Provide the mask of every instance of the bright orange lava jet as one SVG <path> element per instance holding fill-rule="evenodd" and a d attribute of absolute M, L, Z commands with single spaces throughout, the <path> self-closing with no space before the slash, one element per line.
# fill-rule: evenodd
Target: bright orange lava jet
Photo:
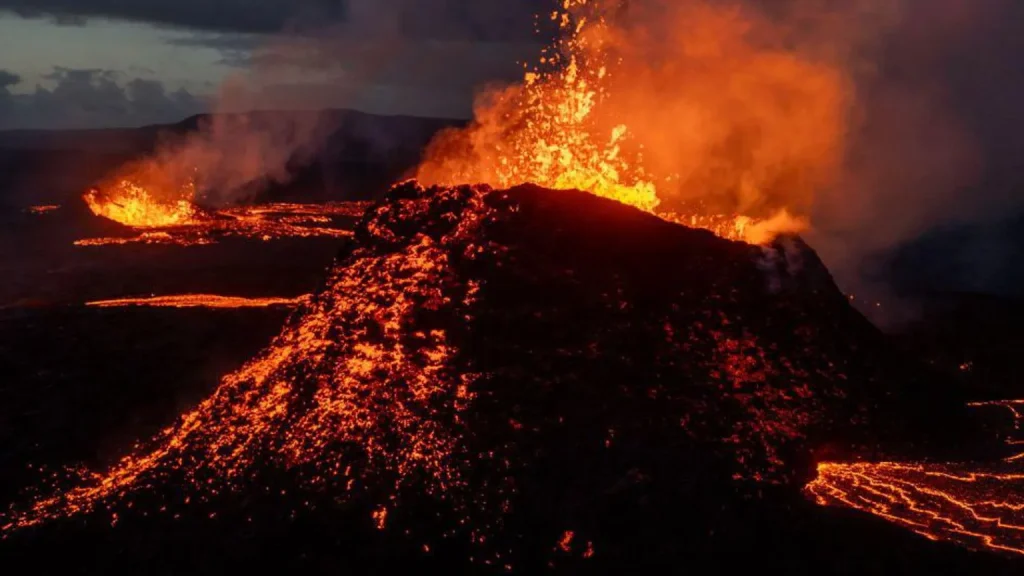
<path fill-rule="evenodd" d="M 560 42 L 544 50 L 536 65 L 526 70 L 521 84 L 483 93 L 476 103 L 474 120 L 467 128 L 442 132 L 430 145 L 416 177 L 425 184 L 486 183 L 498 189 L 531 182 L 550 189 L 578 189 L 621 202 L 689 226 L 709 229 L 722 237 L 764 244 L 778 234 L 806 230 L 807 198 L 830 182 L 841 154 L 846 102 L 845 74 L 837 67 L 786 46 L 768 48 L 751 41 L 751 30 L 772 31 L 772 24 L 753 13 L 709 3 L 680 3 L 660 16 L 668 35 L 663 42 L 629 26 L 608 3 L 595 0 L 563 0 L 561 9 L 546 16 L 562 31 Z"/>

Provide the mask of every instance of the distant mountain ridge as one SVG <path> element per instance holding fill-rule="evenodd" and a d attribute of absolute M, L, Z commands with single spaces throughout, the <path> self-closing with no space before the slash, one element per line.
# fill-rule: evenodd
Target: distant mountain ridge
<path fill-rule="evenodd" d="M 418 164 L 424 149 L 436 133 L 446 128 L 465 125 L 468 120 L 368 114 L 353 110 L 338 109 L 318 111 L 256 111 L 237 114 L 256 127 L 280 127 L 290 121 L 322 123 L 326 135 L 315 140 L 312 154 L 296 164 L 292 180 L 286 185 L 269 186 L 265 193 L 272 198 L 312 201 L 371 198 L 380 194 L 398 179 L 408 176 Z M 19 206 L 41 203 L 62 203 L 79 196 L 81 191 L 129 160 L 152 154 L 160 142 L 193 133 L 215 120 L 215 115 L 202 113 L 171 124 L 126 128 L 67 130 L 22 130 L 0 131 L 0 204 Z"/>
<path fill-rule="evenodd" d="M 0 150 L 84 150 L 109 153 L 144 153 L 150 151 L 164 135 L 181 135 L 199 130 L 201 126 L 212 121 L 217 114 L 200 114 L 191 116 L 173 124 L 150 125 L 131 128 L 70 129 L 66 130 L 24 129 L 0 131 Z M 405 143 L 406 147 L 412 146 L 446 127 L 464 125 L 468 121 L 464 119 L 433 118 L 396 115 L 380 115 L 345 109 L 332 109 L 319 111 L 263 110 L 233 114 L 229 116 L 246 116 L 255 123 L 276 118 L 293 118 L 301 116 L 319 117 L 324 123 L 336 125 L 337 132 L 330 139 L 343 138 L 348 135 L 365 136 L 376 132 L 384 136 L 392 136 L 394 141 Z"/>

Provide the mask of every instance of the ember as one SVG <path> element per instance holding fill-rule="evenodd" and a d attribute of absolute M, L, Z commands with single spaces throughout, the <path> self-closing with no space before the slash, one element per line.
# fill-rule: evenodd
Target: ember
<path fill-rule="evenodd" d="M 36 215 L 41 215 L 49 213 L 57 210 L 61 207 L 58 205 L 41 205 L 37 206 L 32 206 L 26 209 L 28 213 Z"/>

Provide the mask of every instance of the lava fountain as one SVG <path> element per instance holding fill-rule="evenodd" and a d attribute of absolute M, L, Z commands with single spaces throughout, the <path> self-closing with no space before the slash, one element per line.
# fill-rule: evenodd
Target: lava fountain
<path fill-rule="evenodd" d="M 87 191 L 84 196 L 84 200 L 94 214 L 133 228 L 161 228 L 195 224 L 202 216 L 194 201 L 196 190 L 194 174 L 181 175 L 171 173 L 161 168 L 157 163 L 149 161 L 138 161 L 121 168 L 116 174 L 106 179 L 102 184 Z"/>
<path fill-rule="evenodd" d="M 344 238 L 350 236 L 351 231 L 332 225 L 337 217 L 357 218 L 369 205 L 364 202 L 337 202 L 322 204 L 273 203 L 256 206 L 238 206 L 205 211 L 194 203 L 196 186 L 193 179 L 185 179 L 185 184 L 172 184 L 173 177 L 163 175 L 168 169 L 152 160 L 137 163 L 121 169 L 105 183 L 86 192 L 84 200 L 95 215 L 123 224 L 135 232 L 134 236 L 122 236 L 79 239 L 74 244 L 78 246 L 104 246 L 130 244 L 173 244 L 187 246 L 214 243 L 217 238 L 230 236 L 266 240 L 287 237 L 325 237 Z"/>
<path fill-rule="evenodd" d="M 470 127 L 442 132 L 431 144 L 416 177 L 426 184 L 452 185 L 481 181 L 499 189 L 527 182 L 554 189 L 579 189 L 609 198 L 687 225 L 709 229 L 724 237 L 763 243 L 784 232 L 799 232 L 807 227 L 814 191 L 834 183 L 843 152 L 851 82 L 841 67 L 781 45 L 766 44 L 759 38 L 774 33 L 772 24 L 751 11 L 699 2 L 660 3 L 658 9 L 631 5 L 628 11 L 615 10 L 615 2 L 564 0 L 563 9 L 549 15 L 563 34 L 525 73 L 522 83 L 480 94 Z"/>

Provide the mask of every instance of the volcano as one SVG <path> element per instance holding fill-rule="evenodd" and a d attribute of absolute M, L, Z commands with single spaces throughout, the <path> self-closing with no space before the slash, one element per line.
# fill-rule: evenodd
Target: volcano
<path fill-rule="evenodd" d="M 361 529 L 393 536 L 415 554 L 441 554 L 497 569 L 527 570 L 564 563 L 688 556 L 702 548 L 736 503 L 776 494 L 796 500 L 821 457 L 906 456 L 959 444 L 971 436 L 963 398 L 942 380 L 894 354 L 881 334 L 854 309 L 809 247 L 793 236 L 762 246 L 727 240 L 588 193 L 550 190 L 530 185 L 495 191 L 486 186 L 422 187 L 413 180 L 394 187 L 386 199 L 367 210 L 317 295 L 303 302 L 271 345 L 178 422 L 103 473 L 87 472 L 11 514 L 4 531 L 11 533 L 80 515 L 126 525 L 160 509 L 168 516 L 223 516 L 227 500 L 250 522 L 261 501 L 292 519 L 301 514 L 350 514 Z"/>

